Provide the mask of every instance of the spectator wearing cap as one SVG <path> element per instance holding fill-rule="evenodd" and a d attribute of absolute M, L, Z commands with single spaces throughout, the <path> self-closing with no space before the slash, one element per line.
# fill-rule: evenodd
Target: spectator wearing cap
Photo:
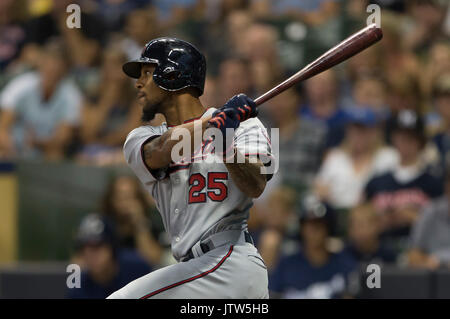
<path fill-rule="evenodd" d="M 426 205 L 421 215 L 413 227 L 410 239 L 410 245 L 408 253 L 409 266 L 424 268 L 433 270 L 442 267 L 450 268 L 450 174 L 447 170 L 445 181 L 445 195 L 437 199 Z"/>
<path fill-rule="evenodd" d="M 442 195 L 442 179 L 439 175 L 441 171 L 428 165 L 422 156 L 426 141 L 423 120 L 418 114 L 410 110 L 404 110 L 399 112 L 395 118 L 392 130 L 392 141 L 400 156 L 399 163 L 388 172 L 373 178 L 369 181 L 365 189 L 365 196 L 374 206 L 376 210 L 381 216 L 382 227 L 386 236 L 394 239 L 399 244 L 398 248 L 404 248 L 404 243 L 402 239 L 408 236 L 410 228 L 414 223 L 423 207 L 432 199 Z"/>
<path fill-rule="evenodd" d="M 376 114 L 372 109 L 363 107 L 354 107 L 347 110 L 348 121 L 344 139 L 340 146 L 329 151 L 322 165 L 316 178 L 315 189 L 319 197 L 337 210 L 346 211 L 352 208 L 359 203 L 366 183 L 373 176 L 384 173 L 390 169 L 398 160 L 398 155 L 392 148 L 384 146 L 382 142 L 381 131 L 378 124 L 378 119 Z M 340 232 L 344 226 L 342 221 L 339 217 L 340 223 Z"/>
<path fill-rule="evenodd" d="M 269 288 L 272 298 L 297 299 L 327 299 L 331 298 L 344 297 L 347 293 L 348 284 L 350 275 L 355 268 L 354 260 L 345 254 L 331 252 L 328 247 L 330 219 L 330 215 L 328 210 L 324 204 L 315 199 L 311 198 L 305 206 L 300 222 L 300 232 L 302 241 L 301 249 L 294 254 L 282 257 L 269 278 Z"/>
<path fill-rule="evenodd" d="M 80 284 L 80 288 L 70 288 L 67 293 L 67 297 L 71 299 L 103 299 L 115 291 L 121 288 L 130 282 L 152 271 L 152 268 L 137 254 L 133 251 L 129 250 L 122 250 L 118 248 L 115 232 L 113 227 L 109 220 L 96 214 L 90 214 L 83 219 L 80 225 L 76 238 L 76 257 L 82 269 Z"/>
<path fill-rule="evenodd" d="M 64 157 L 66 149 L 71 141 L 75 128 L 79 125 L 82 95 L 68 76 L 67 50 L 59 40 L 55 39 L 46 44 L 42 50 L 38 71 L 29 72 L 18 76 L 8 83 L 1 93 L 0 98 L 1 113 L 0 118 L 0 156 L 11 157 L 17 156 L 54 159 L 59 159 Z"/>

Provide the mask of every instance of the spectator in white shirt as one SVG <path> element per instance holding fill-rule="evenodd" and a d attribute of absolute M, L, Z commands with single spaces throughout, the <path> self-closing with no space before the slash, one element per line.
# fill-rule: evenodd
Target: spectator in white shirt
<path fill-rule="evenodd" d="M 78 125 L 79 120 L 82 97 L 76 86 L 67 78 L 68 64 L 67 59 L 68 55 L 63 45 L 57 40 L 51 40 L 43 47 L 37 72 L 31 72 L 20 75 L 7 84 L 0 96 L 0 157 L 44 157 L 48 159 L 58 159 L 64 156 L 65 149 L 71 140 L 74 128 Z"/>
<path fill-rule="evenodd" d="M 365 185 L 371 176 L 385 172 L 398 162 L 398 155 L 395 150 L 382 144 L 381 132 L 377 122 L 378 122 L 377 116 L 372 109 L 362 107 L 348 108 L 348 121 L 344 140 L 339 147 L 330 150 L 323 163 L 316 178 L 315 189 L 320 198 L 325 201 L 335 209 L 342 209 L 347 210 L 357 205 L 360 200 Z"/>

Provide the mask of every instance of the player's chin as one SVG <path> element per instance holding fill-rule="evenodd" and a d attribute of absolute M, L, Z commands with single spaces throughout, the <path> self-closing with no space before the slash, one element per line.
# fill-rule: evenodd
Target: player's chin
<path fill-rule="evenodd" d="M 137 103 L 142 106 L 145 107 L 145 106 L 148 102 L 145 96 L 142 96 L 137 99 Z"/>

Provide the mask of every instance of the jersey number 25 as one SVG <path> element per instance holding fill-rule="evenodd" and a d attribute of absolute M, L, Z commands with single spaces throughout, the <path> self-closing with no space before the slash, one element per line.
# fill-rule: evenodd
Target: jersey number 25
<path fill-rule="evenodd" d="M 194 203 L 202 203 L 206 202 L 206 195 L 213 201 L 223 201 L 227 196 L 228 190 L 226 184 L 222 181 L 228 179 L 228 172 L 208 172 L 207 176 L 207 180 L 202 174 L 198 173 L 192 174 L 189 178 L 189 204 Z M 205 193 L 203 190 L 207 185 L 207 190 Z"/>

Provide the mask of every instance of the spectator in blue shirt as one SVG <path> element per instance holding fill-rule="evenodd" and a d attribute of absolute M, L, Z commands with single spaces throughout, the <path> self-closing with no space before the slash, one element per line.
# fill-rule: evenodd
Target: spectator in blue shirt
<path fill-rule="evenodd" d="M 85 217 L 82 221 L 76 239 L 78 261 L 82 269 L 80 288 L 70 288 L 67 293 L 67 297 L 73 299 L 103 299 L 132 281 L 152 271 L 152 267 L 148 264 L 133 250 L 122 250 L 118 248 L 115 232 L 111 222 L 105 218 L 95 214 L 92 214 Z"/>
<path fill-rule="evenodd" d="M 306 103 L 301 107 L 300 112 L 302 119 L 320 123 L 327 127 L 328 132 L 326 140 L 326 147 L 329 148 L 336 146 L 343 140 L 345 132 L 345 126 L 347 122 L 347 114 L 339 104 L 339 100 L 336 74 L 333 70 L 329 70 L 310 79 L 305 83 Z"/>
<path fill-rule="evenodd" d="M 307 207 L 305 213 L 301 219 L 300 228 L 302 240 L 302 249 L 295 254 L 283 257 L 269 277 L 269 287 L 272 298 L 297 299 L 325 299 L 343 297 L 347 295 L 348 280 L 350 275 L 356 266 L 354 259 L 343 253 L 332 253 L 327 247 L 327 243 L 329 236 L 330 218 L 330 214 L 327 210 L 326 206 L 314 199 Z"/>

